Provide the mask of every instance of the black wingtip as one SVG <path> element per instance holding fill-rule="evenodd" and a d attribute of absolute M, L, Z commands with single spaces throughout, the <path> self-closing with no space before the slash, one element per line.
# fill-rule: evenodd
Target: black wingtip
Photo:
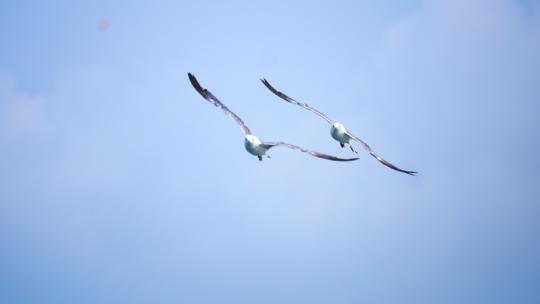
<path fill-rule="evenodd" d="M 419 172 L 414 171 L 398 170 L 396 170 L 401 172 L 412 176 L 417 176 L 415 175 Z"/>
<path fill-rule="evenodd" d="M 200 87 L 200 86 L 196 78 L 192 73 L 188 72 L 188 77 L 190 81 L 194 87 Z"/>
<path fill-rule="evenodd" d="M 188 77 L 193 86 L 196 87 L 196 83 L 199 87 L 201 85 L 198 85 L 198 82 L 196 78 L 192 73 L 188 72 L 187 75 L 188 73 Z"/>
<path fill-rule="evenodd" d="M 188 77 L 190 81 L 193 86 L 202 96 L 206 98 L 204 91 L 204 90 L 196 78 L 193 74 L 188 72 Z"/>
<path fill-rule="evenodd" d="M 291 102 L 290 101 L 286 99 L 289 99 L 289 97 L 285 95 L 281 92 L 279 91 L 271 85 L 267 79 L 263 78 L 261 81 L 268 89 L 279 97 L 286 100 L 287 102 Z"/>
<path fill-rule="evenodd" d="M 327 159 L 336 161 L 345 162 L 355 161 L 359 159 L 360 158 L 343 158 L 335 157 L 331 156 L 333 157 L 325 158 Z"/>
<path fill-rule="evenodd" d="M 277 91 L 275 89 L 274 87 L 273 89 L 273 87 L 269 82 L 267 79 L 263 78 L 262 77 L 261 81 L 265 86 L 273 92 Z"/>

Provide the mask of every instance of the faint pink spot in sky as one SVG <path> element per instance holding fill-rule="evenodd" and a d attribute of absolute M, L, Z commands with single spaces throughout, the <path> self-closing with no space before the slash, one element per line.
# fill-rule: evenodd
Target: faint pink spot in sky
<path fill-rule="evenodd" d="M 104 18 L 100 20 L 98 24 L 98 30 L 102 31 L 106 30 L 110 26 L 110 22 L 109 19 L 105 18 Z"/>

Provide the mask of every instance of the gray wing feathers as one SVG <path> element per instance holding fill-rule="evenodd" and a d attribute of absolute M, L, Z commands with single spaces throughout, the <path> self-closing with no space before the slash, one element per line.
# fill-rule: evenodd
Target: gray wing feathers
<path fill-rule="evenodd" d="M 381 163 L 386 166 L 394 170 L 411 175 L 415 175 L 418 173 L 415 171 L 404 170 L 398 167 L 387 161 L 374 152 L 370 146 L 365 142 L 359 138 L 349 132 L 346 133 L 353 139 L 357 141 L 362 144 L 364 148 L 367 152 Z"/>
<path fill-rule="evenodd" d="M 196 90 L 201 95 L 208 101 L 218 108 L 219 108 L 235 121 L 246 135 L 252 133 L 249 129 L 245 124 L 240 117 L 238 117 L 235 113 L 230 110 L 223 104 L 209 91 L 201 86 L 194 75 L 188 72 L 188 76 L 191 83 Z"/>
<path fill-rule="evenodd" d="M 272 92 L 279 97 L 288 102 L 302 107 L 316 114 L 326 120 L 328 123 L 332 124 L 335 122 L 327 116 L 321 112 L 305 103 L 302 103 L 295 100 L 283 93 L 274 88 L 266 79 L 261 79 L 261 82 Z"/>
<path fill-rule="evenodd" d="M 269 148 L 279 146 L 286 147 L 294 150 L 298 150 L 302 152 L 306 153 L 319 158 L 335 161 L 353 161 L 358 159 L 358 157 L 350 158 L 341 158 L 334 156 L 321 153 L 309 150 L 298 146 L 283 142 L 264 142 L 263 144 L 267 146 Z"/>

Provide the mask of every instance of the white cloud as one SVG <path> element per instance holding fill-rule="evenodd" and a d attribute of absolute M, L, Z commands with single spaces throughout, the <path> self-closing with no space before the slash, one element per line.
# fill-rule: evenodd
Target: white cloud
<path fill-rule="evenodd" d="M 44 139 L 51 126 L 46 116 L 43 98 L 27 94 L 18 90 L 12 78 L 0 75 L 0 146 L 4 149 L 15 141 L 27 140 L 32 142 Z"/>
<path fill-rule="evenodd" d="M 124 95 L 116 93 L 114 97 L 108 95 L 118 86 L 122 86 L 121 78 L 117 77 L 106 71 L 78 71 L 59 78 L 51 92 L 43 96 L 32 95 L 18 88 L 14 79 L 7 76 L 0 77 L 0 146 L 1 150 L 0 165 L 3 169 L 0 178 L 5 181 L 3 190 L 12 192 L 17 196 L 37 192 L 42 194 L 63 195 L 84 195 L 105 190 L 119 186 L 129 175 L 127 166 L 126 147 L 121 147 L 119 142 L 127 137 L 122 137 L 125 127 L 120 127 L 118 121 L 118 105 L 128 99 L 118 97 Z"/>
<path fill-rule="evenodd" d="M 522 6 L 518 1 L 500 0 L 465 1 L 445 0 L 441 1 L 425 1 L 410 15 L 388 28 L 380 47 L 374 56 L 370 79 L 379 95 L 374 96 L 391 104 L 392 110 L 415 121 L 408 126 L 413 132 L 408 138 L 409 145 L 418 149 L 413 153 L 418 156 L 419 165 L 414 167 L 423 174 L 431 174 L 428 182 L 431 187 L 449 195 L 460 193 L 500 199 L 507 188 L 529 190 L 515 181 L 537 174 L 531 169 L 538 165 L 535 155 L 540 147 L 532 143 L 540 139 L 530 131 L 539 127 L 538 117 L 540 92 L 538 85 L 540 72 L 540 6 Z M 528 159 L 526 167 L 519 159 Z"/>
<path fill-rule="evenodd" d="M 491 0 L 471 1 L 460 0 L 456 1 L 426 1 L 411 15 L 395 24 L 386 31 L 385 42 L 376 57 L 378 64 L 391 66 L 399 61 L 403 64 L 410 64 L 421 70 L 426 69 L 443 69 L 442 71 L 461 69 L 473 72 L 478 68 L 483 68 L 498 61 L 533 61 L 538 64 L 539 60 L 537 55 L 540 51 L 540 21 L 538 9 L 533 7 L 527 10 L 515 1 L 501 0 Z"/>

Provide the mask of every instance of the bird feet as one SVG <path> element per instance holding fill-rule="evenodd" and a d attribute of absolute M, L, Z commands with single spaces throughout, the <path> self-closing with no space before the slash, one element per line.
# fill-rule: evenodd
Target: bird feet
<path fill-rule="evenodd" d="M 261 155 L 257 155 L 257 156 L 260 162 L 261 161 L 263 160 Z"/>
<path fill-rule="evenodd" d="M 341 149 L 342 148 L 346 147 L 345 146 L 345 144 L 340 142 Z"/>

